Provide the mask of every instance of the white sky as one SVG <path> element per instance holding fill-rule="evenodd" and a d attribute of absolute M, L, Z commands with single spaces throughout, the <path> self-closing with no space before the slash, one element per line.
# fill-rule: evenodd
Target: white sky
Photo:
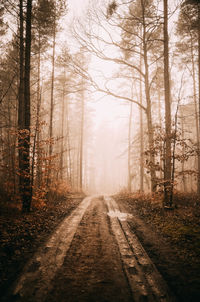
<path fill-rule="evenodd" d="M 69 9 L 73 11 L 73 12 L 76 16 L 82 13 L 82 10 L 87 6 L 88 2 L 88 0 L 68 0 Z"/>

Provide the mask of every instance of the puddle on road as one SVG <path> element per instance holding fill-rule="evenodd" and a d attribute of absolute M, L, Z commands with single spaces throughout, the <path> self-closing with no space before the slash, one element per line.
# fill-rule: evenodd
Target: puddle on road
<path fill-rule="evenodd" d="M 108 210 L 107 215 L 112 218 L 117 218 L 121 221 L 125 221 L 132 218 L 133 216 L 131 214 L 123 212 L 120 211 L 118 206 L 116 202 L 112 197 L 108 196 L 104 196 L 104 199 L 108 207 Z"/>
<path fill-rule="evenodd" d="M 119 220 L 123 221 L 127 221 L 125 220 L 132 218 L 132 215 L 128 213 L 124 213 L 119 211 L 120 210 L 115 210 L 113 211 L 111 210 L 106 214 L 112 218 L 117 217 Z"/>

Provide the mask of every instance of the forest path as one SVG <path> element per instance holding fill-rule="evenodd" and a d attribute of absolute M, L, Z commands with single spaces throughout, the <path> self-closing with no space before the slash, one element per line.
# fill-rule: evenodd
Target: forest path
<path fill-rule="evenodd" d="M 62 223 L 45 245 L 36 254 L 32 259 L 25 267 L 24 271 L 17 283 L 14 292 L 14 301 L 31 301 L 39 302 L 43 301 L 92 302 L 155 301 L 174 301 L 169 293 L 166 285 L 142 247 L 136 236 L 130 232 L 126 219 L 130 219 L 129 214 L 121 212 L 116 202 L 111 197 L 87 197 L 81 203 Z"/>

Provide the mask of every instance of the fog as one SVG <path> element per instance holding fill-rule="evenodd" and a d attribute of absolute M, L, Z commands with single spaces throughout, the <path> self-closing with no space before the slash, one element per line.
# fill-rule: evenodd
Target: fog
<path fill-rule="evenodd" d="M 131 110 L 131 101 L 142 99 L 143 106 L 146 107 L 145 94 L 145 87 L 137 82 L 139 75 L 136 75 L 135 80 L 130 81 L 130 74 L 123 70 L 122 64 L 117 64 L 112 58 L 121 57 L 118 47 L 113 46 L 121 40 L 121 28 L 119 32 L 114 21 L 114 31 L 111 22 L 94 20 L 99 15 L 98 10 L 101 7 L 97 5 L 97 13 L 92 11 L 98 2 L 85 2 L 77 1 L 73 2 L 69 1 L 73 13 L 76 31 L 80 30 L 76 36 L 77 40 L 81 43 L 91 43 L 91 45 L 85 45 L 86 52 L 90 49 L 90 61 L 87 73 L 95 83 L 95 89 L 86 101 L 92 109 L 92 114 L 90 114 L 90 126 L 92 130 L 88 135 L 86 128 L 84 132 L 84 151 L 83 160 L 85 160 L 83 178 L 83 186 L 85 191 L 91 193 L 103 193 L 112 194 L 121 190 L 142 191 L 140 190 L 151 191 L 151 178 L 148 164 L 149 160 L 148 131 L 148 126 L 145 111 L 141 112 L 140 107 L 133 102 Z M 185 71 L 183 72 L 174 65 L 174 57 L 172 56 L 170 61 L 171 67 L 171 87 L 172 95 L 171 114 L 172 124 L 177 119 L 176 114 L 179 109 L 179 105 L 186 108 L 190 97 L 188 93 L 192 82 L 186 80 L 188 75 Z M 164 127 L 165 114 L 164 99 L 162 88 L 156 88 L 160 91 L 152 91 L 152 102 L 151 106 L 153 123 L 155 128 L 155 142 L 156 154 L 161 153 L 156 157 L 157 163 L 161 167 L 157 169 L 156 176 L 162 183 L 162 151 L 158 151 L 162 144 L 162 141 L 158 147 L 157 140 L 160 140 L 159 135 Z M 174 49 L 177 38 L 175 34 L 174 25 L 178 17 L 178 2 L 169 2 L 169 11 L 170 17 L 169 21 L 170 43 L 171 50 Z M 176 187 L 181 190 L 186 188 L 185 179 L 189 179 L 192 183 L 192 176 L 185 175 L 183 176 L 177 176 Z M 81 30 L 80 25 L 87 28 L 88 17 L 91 26 L 93 26 L 93 40 L 87 40 L 87 29 Z M 193 155 L 190 160 L 184 163 L 185 166 L 190 165 L 195 169 L 195 163 Z M 181 160 L 176 162 L 177 168 L 177 175 L 181 173 Z M 192 136 L 195 137 L 195 122 L 191 127 L 193 132 Z M 150 78 L 153 78 L 154 69 L 150 67 Z M 178 121 L 175 122 L 180 125 L 182 121 L 179 113 Z M 162 3 L 158 1 L 159 5 L 160 13 L 162 13 Z M 185 140 L 189 139 L 190 135 L 185 133 Z M 195 114 L 194 106 L 190 109 Z M 195 188 L 188 186 L 189 191 Z M 189 121 L 185 120 L 186 128 Z M 184 118 L 185 114 L 184 112 L 181 117 Z M 130 101 L 125 100 L 127 96 Z M 88 16 L 87 8 L 90 12 Z M 112 40 L 109 35 L 113 35 Z M 177 147 L 175 152 L 179 152 Z M 141 159 L 143 164 L 141 169 Z M 78 14 L 78 22 L 76 17 Z M 143 175 L 141 180 L 141 172 Z"/>
<path fill-rule="evenodd" d="M 137 192 L 168 192 L 169 186 L 174 191 L 194 192 L 200 189 L 199 122 L 199 101 L 198 45 L 196 29 L 192 26 L 186 26 L 180 1 L 168 1 L 168 8 L 164 12 L 162 0 L 148 1 L 146 6 L 141 5 L 144 1 L 109 1 L 105 0 L 77 1 L 68 0 L 65 8 L 62 1 L 52 1 L 53 7 L 41 6 L 43 1 L 34 4 L 33 24 L 31 30 L 33 40 L 29 42 L 30 34 L 19 41 L 18 33 L 21 22 L 17 13 L 13 18 L 8 9 L 3 15 L 9 23 L 4 42 L 0 45 L 2 56 L 1 90 L 1 138 L 2 142 L 1 171 L 2 186 L 7 188 L 9 194 L 15 196 L 18 191 L 18 184 L 22 181 L 26 182 L 29 174 L 29 190 L 36 200 L 43 199 L 50 187 L 54 190 L 61 187 L 69 191 L 83 191 L 88 194 L 98 193 L 103 194 L 113 194 L 120 191 Z M 20 42 L 32 43 L 31 46 L 29 71 L 30 83 L 23 83 L 28 78 L 23 77 L 25 61 L 24 47 L 19 48 Z M 18 143 L 19 129 L 28 134 L 29 145 L 24 140 L 26 162 L 22 157 Z M 26 109 L 18 99 L 19 89 L 25 87 L 30 86 L 26 99 Z M 21 76 L 16 77 L 15 71 L 16 67 Z M 26 128 L 21 122 L 28 121 Z M 196 21 L 192 16 L 190 22 Z M 25 34 L 22 29 L 21 35 Z"/>
<path fill-rule="evenodd" d="M 110 194 L 116 192 L 122 187 L 126 187 L 127 182 L 127 129 L 125 123 L 121 121 L 120 111 L 119 110 L 118 115 L 114 115 L 113 111 L 117 109 L 120 110 L 119 106 L 112 104 L 112 106 L 108 106 L 108 110 L 110 110 L 110 115 L 109 120 L 104 117 L 103 112 L 97 112 L 99 121 L 95 128 L 95 135 L 93 149 L 93 160 L 95 164 L 93 174 L 94 180 L 94 187 L 91 189 L 98 193 L 105 193 Z"/>

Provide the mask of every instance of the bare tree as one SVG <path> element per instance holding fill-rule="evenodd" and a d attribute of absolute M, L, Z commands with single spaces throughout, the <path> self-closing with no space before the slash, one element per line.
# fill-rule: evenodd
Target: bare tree
<path fill-rule="evenodd" d="M 131 78 L 129 75 L 129 80 L 138 81 L 142 80 L 145 84 L 145 90 L 146 106 L 141 104 L 140 100 L 135 99 L 130 96 L 125 94 L 123 95 L 113 90 L 107 80 L 105 87 L 100 86 L 92 80 L 94 87 L 100 91 L 122 100 L 127 100 L 136 104 L 145 111 L 147 118 L 149 142 L 149 163 L 151 178 L 152 190 L 156 190 L 156 184 L 155 161 L 154 151 L 153 126 L 151 108 L 151 88 L 154 78 L 150 78 L 150 60 L 151 62 L 151 70 L 153 65 L 159 58 L 160 54 L 157 50 L 160 44 L 160 27 L 159 18 L 156 14 L 155 8 L 151 0 L 146 6 L 143 0 L 128 4 L 122 1 L 121 5 L 124 9 L 119 8 L 115 0 L 108 7 L 107 12 L 101 11 L 101 16 L 96 12 L 94 8 L 88 14 L 88 24 L 84 24 L 84 31 L 79 27 L 74 30 L 74 35 L 81 45 L 85 46 L 88 51 L 104 61 L 111 61 L 124 67 L 128 71 L 135 76 Z M 102 50 L 110 46 L 115 47 L 116 51 L 116 55 L 110 56 Z M 119 30 L 123 33 L 121 38 L 112 36 L 113 29 Z M 104 33 L 100 36 L 91 27 L 91 21 L 95 24 L 94 28 L 98 27 Z M 140 55 L 140 49 L 142 49 L 143 68 L 141 69 L 138 59 Z M 122 80 L 122 77 L 117 79 Z"/>

